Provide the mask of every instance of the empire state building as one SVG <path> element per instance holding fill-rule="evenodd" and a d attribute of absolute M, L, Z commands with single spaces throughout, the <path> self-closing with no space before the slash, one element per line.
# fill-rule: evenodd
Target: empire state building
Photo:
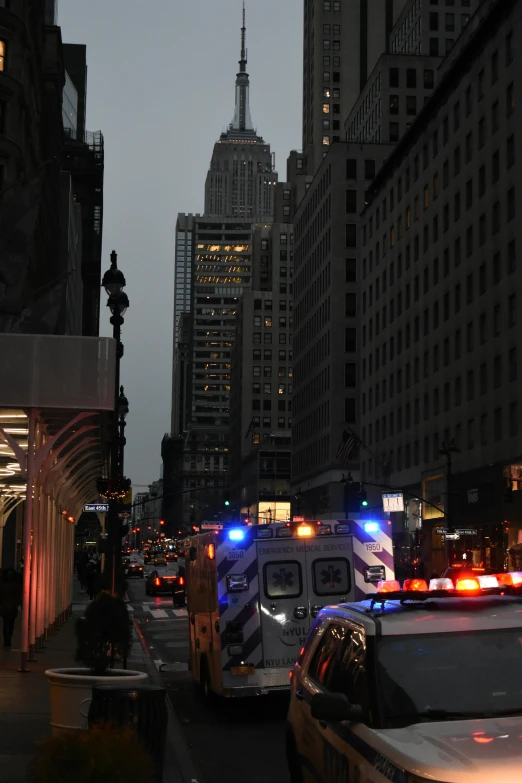
<path fill-rule="evenodd" d="M 212 217 L 217 216 L 229 217 L 256 222 L 267 222 L 272 220 L 274 205 L 274 196 L 277 174 L 274 170 L 274 161 L 269 145 L 257 133 L 252 122 L 249 101 L 250 85 L 247 64 L 245 11 L 243 7 L 243 24 L 241 32 L 241 55 L 235 88 L 235 109 L 233 119 L 226 132 L 222 133 L 215 145 L 205 187 L 205 214 Z"/>

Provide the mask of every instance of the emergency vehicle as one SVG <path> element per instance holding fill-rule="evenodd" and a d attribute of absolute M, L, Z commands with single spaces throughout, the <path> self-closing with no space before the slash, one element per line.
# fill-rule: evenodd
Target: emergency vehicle
<path fill-rule="evenodd" d="M 522 779 L 522 573 L 481 576 L 431 580 L 429 586 L 422 580 L 406 580 L 402 590 L 396 581 L 379 583 L 377 593 L 361 602 L 326 607 L 319 614 L 291 674 L 291 697 L 288 717 L 287 754 L 292 783 L 356 781 L 362 783 L 519 783 Z"/>
<path fill-rule="evenodd" d="M 289 688 L 289 674 L 316 616 L 323 607 L 334 602 L 358 600 L 372 590 L 380 579 L 393 578 L 391 523 L 362 520 L 329 520 L 300 523 L 275 523 L 264 525 L 230 527 L 200 534 L 188 539 L 186 553 L 187 606 L 190 632 L 190 669 L 193 680 L 201 684 L 206 696 L 212 692 L 227 697 L 263 694 Z"/>

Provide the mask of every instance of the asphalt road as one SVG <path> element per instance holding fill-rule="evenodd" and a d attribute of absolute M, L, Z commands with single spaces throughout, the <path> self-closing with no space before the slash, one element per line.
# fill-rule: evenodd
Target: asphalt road
<path fill-rule="evenodd" d="M 148 644 L 191 749 L 194 763 L 200 774 L 199 783 L 221 783 L 225 780 L 239 780 L 252 783 L 288 783 L 284 746 L 287 699 L 279 697 L 260 697 L 256 699 L 220 700 L 210 707 L 204 702 L 190 679 L 188 672 L 188 619 L 186 610 L 174 609 L 171 597 L 150 597 L 145 594 L 145 579 L 129 580 L 130 608 Z M 156 569 L 160 572 L 175 573 L 176 565 L 170 562 L 166 569 Z M 152 566 L 145 566 L 146 572 L 152 570 Z"/>

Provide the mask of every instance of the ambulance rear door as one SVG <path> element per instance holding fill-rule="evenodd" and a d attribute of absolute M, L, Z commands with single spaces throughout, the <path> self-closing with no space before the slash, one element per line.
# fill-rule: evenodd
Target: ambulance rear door
<path fill-rule="evenodd" d="M 306 556 L 302 540 L 295 538 L 257 540 L 257 550 L 264 668 L 290 667 L 295 663 L 310 628 L 310 620 Z"/>
<path fill-rule="evenodd" d="M 312 622 L 324 606 L 355 600 L 355 578 L 353 560 L 353 546 L 352 535 L 316 535 L 312 538 L 308 538 L 300 543 L 305 544 L 306 568 L 308 579 L 308 596 L 309 614 Z"/>

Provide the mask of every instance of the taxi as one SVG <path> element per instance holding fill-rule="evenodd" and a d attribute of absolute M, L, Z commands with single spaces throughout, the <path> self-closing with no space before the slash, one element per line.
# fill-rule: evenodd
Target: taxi
<path fill-rule="evenodd" d="M 385 783 L 520 783 L 522 776 L 522 572 L 509 574 L 466 576 L 461 579 L 406 580 L 402 589 L 398 581 L 379 582 L 376 593 L 364 601 L 327 607 L 320 611 L 291 674 L 291 697 L 287 725 L 287 757 L 292 783 Z"/>

